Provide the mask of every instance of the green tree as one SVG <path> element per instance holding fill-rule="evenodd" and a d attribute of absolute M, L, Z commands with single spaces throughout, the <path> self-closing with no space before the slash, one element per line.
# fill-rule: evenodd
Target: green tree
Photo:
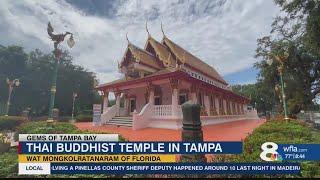
<path fill-rule="evenodd" d="M 260 70 L 258 78 L 258 83 L 262 84 L 263 90 L 272 92 L 275 88 L 276 96 L 280 102 L 282 99 L 279 90 L 279 76 L 278 72 L 279 62 L 274 61 L 270 67 L 267 62 L 275 55 L 282 55 L 285 50 L 288 54 L 288 58 L 284 63 L 284 76 L 286 96 L 289 110 L 289 113 L 294 114 L 298 113 L 301 109 L 313 109 L 315 105 L 314 106 L 313 100 L 320 91 L 320 60 L 319 47 L 320 29 L 315 27 L 320 27 L 319 1 L 307 0 L 294 0 L 290 1 L 282 0 L 275 0 L 275 4 L 279 5 L 284 15 L 276 17 L 272 25 L 272 30 L 270 35 L 258 39 L 258 46 L 256 52 L 256 57 L 262 58 L 264 60 L 255 64 L 255 67 Z"/>
<path fill-rule="evenodd" d="M 275 111 L 275 107 L 274 104 L 277 104 L 277 98 L 275 92 L 275 90 L 271 91 L 270 92 L 268 88 L 264 87 L 265 84 L 258 82 L 259 83 L 252 84 L 240 85 L 236 85 L 232 86 L 232 90 L 236 93 L 243 96 L 250 98 L 251 100 L 249 105 L 250 105 L 256 108 L 259 113 L 266 114 L 266 113 L 271 111 Z"/>
<path fill-rule="evenodd" d="M 10 109 L 10 114 L 14 115 L 19 114 L 26 108 L 30 108 L 33 114 L 37 116 L 47 115 L 50 92 L 51 79 L 55 60 L 52 53 L 46 54 L 37 49 L 28 53 L 24 52 L 22 47 L 14 46 L 7 46 L 9 47 L 0 46 L 0 83 L 4 85 L 0 85 L 0 102 L 6 101 L 8 94 L 5 79 L 8 77 L 12 79 L 18 77 L 21 81 L 21 86 L 14 89 L 12 100 L 12 105 Z M 59 67 L 57 90 L 55 107 L 59 108 L 61 115 L 70 115 L 72 110 L 72 96 L 73 92 L 78 92 L 78 97 L 76 103 L 77 110 L 80 111 L 88 109 L 92 109 L 92 104 L 100 101 L 94 88 L 94 83 L 96 80 L 95 74 L 86 70 L 83 67 L 73 64 L 73 59 L 68 52 L 64 52 L 60 62 Z"/>

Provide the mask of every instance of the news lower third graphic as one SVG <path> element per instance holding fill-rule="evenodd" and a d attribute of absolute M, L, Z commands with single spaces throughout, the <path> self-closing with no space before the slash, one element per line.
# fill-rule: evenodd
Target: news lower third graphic
<path fill-rule="evenodd" d="M 316 161 L 320 160 L 320 144 L 277 144 L 273 142 L 267 142 L 261 145 L 261 147 L 262 151 L 260 155 L 260 158 L 265 161 L 281 161 L 279 162 L 286 160 L 286 161 L 293 160 L 297 161 L 299 160 L 303 160 Z"/>
<path fill-rule="evenodd" d="M 279 154 L 282 146 L 269 142 L 262 145 L 261 159 L 269 162 L 235 163 L 197 163 L 181 162 L 177 161 L 179 155 L 186 154 L 241 154 L 243 149 L 243 142 L 123 142 L 118 140 L 119 138 L 117 134 L 19 134 L 19 174 L 295 174 L 300 172 L 300 164 L 296 162 L 271 162 L 283 160 L 285 155 Z M 313 147 L 307 146 L 307 152 L 313 152 Z M 298 150 L 301 148 L 306 148 L 306 146 L 297 146 Z M 296 150 L 289 145 L 289 149 Z M 311 158 L 307 154 L 305 157 Z"/>

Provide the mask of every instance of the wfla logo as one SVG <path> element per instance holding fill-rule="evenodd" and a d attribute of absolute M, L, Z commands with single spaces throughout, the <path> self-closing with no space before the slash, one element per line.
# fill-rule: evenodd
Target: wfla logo
<path fill-rule="evenodd" d="M 265 161 L 281 161 L 283 160 L 282 157 L 276 150 L 278 150 L 278 145 L 276 143 L 270 142 L 266 142 L 261 145 L 261 147 L 262 151 L 260 155 L 260 158 Z"/>

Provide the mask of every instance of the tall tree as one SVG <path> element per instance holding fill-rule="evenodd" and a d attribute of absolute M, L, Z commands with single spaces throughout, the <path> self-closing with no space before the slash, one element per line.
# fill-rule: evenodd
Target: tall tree
<path fill-rule="evenodd" d="M 47 115 L 50 92 L 51 81 L 55 59 L 52 53 L 46 54 L 37 49 L 28 53 L 24 52 L 22 47 L 14 46 L 5 47 L 1 45 L 0 50 L 0 102 L 6 102 L 8 94 L 5 82 L 6 77 L 13 78 L 19 78 L 21 81 L 21 87 L 15 88 L 12 98 L 12 105 L 10 108 L 10 114 L 14 115 L 19 114 L 26 108 L 30 108 L 34 115 Z M 96 81 L 94 73 L 89 72 L 82 67 L 72 64 L 73 60 L 68 52 L 64 52 L 61 60 L 59 66 L 57 93 L 55 105 L 60 111 L 62 115 L 70 115 L 72 108 L 72 98 L 73 92 L 78 93 L 77 104 L 76 102 L 77 109 L 83 110 L 92 108 L 92 104 L 97 101 L 96 94 L 93 83 Z"/>
<path fill-rule="evenodd" d="M 279 106 L 274 106 L 272 105 L 277 104 L 278 97 L 276 95 L 275 90 L 271 91 L 270 92 L 269 88 L 264 87 L 264 83 L 259 82 L 254 84 L 238 85 L 233 85 L 232 88 L 233 92 L 234 92 L 240 95 L 250 98 L 251 100 L 249 105 L 250 105 L 256 108 L 259 113 L 261 113 L 266 114 L 266 113 L 271 111 L 275 111 L 274 107 L 278 107 Z"/>
<path fill-rule="evenodd" d="M 319 48 L 320 28 L 316 28 L 320 26 L 319 1 L 309 0 L 293 0 L 289 1 L 283 0 L 275 0 L 275 3 L 281 7 L 284 15 L 276 17 L 272 25 L 272 30 L 270 35 L 258 39 L 258 46 L 256 52 L 256 57 L 259 57 L 265 60 L 254 64 L 260 71 L 258 82 L 271 91 L 276 87 L 277 93 L 281 102 L 281 98 L 279 88 L 279 76 L 277 70 L 279 63 L 275 61 L 271 66 L 266 63 L 272 56 L 282 54 L 284 50 L 288 53 L 288 57 L 284 64 L 285 73 L 284 74 L 284 78 L 289 110 L 293 115 L 303 109 L 311 109 L 315 106 L 312 101 L 320 91 L 320 60 Z"/>

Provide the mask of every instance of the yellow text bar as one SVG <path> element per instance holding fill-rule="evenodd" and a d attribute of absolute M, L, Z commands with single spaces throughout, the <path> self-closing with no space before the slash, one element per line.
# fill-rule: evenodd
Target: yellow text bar
<path fill-rule="evenodd" d="M 64 155 L 32 155 L 20 154 L 19 157 L 19 163 L 38 162 L 91 162 L 126 162 L 138 163 L 140 162 L 145 163 L 147 162 L 154 163 L 175 162 L 176 160 L 176 155 L 159 155 L 155 154 L 141 155 L 76 155 L 72 154 Z"/>

